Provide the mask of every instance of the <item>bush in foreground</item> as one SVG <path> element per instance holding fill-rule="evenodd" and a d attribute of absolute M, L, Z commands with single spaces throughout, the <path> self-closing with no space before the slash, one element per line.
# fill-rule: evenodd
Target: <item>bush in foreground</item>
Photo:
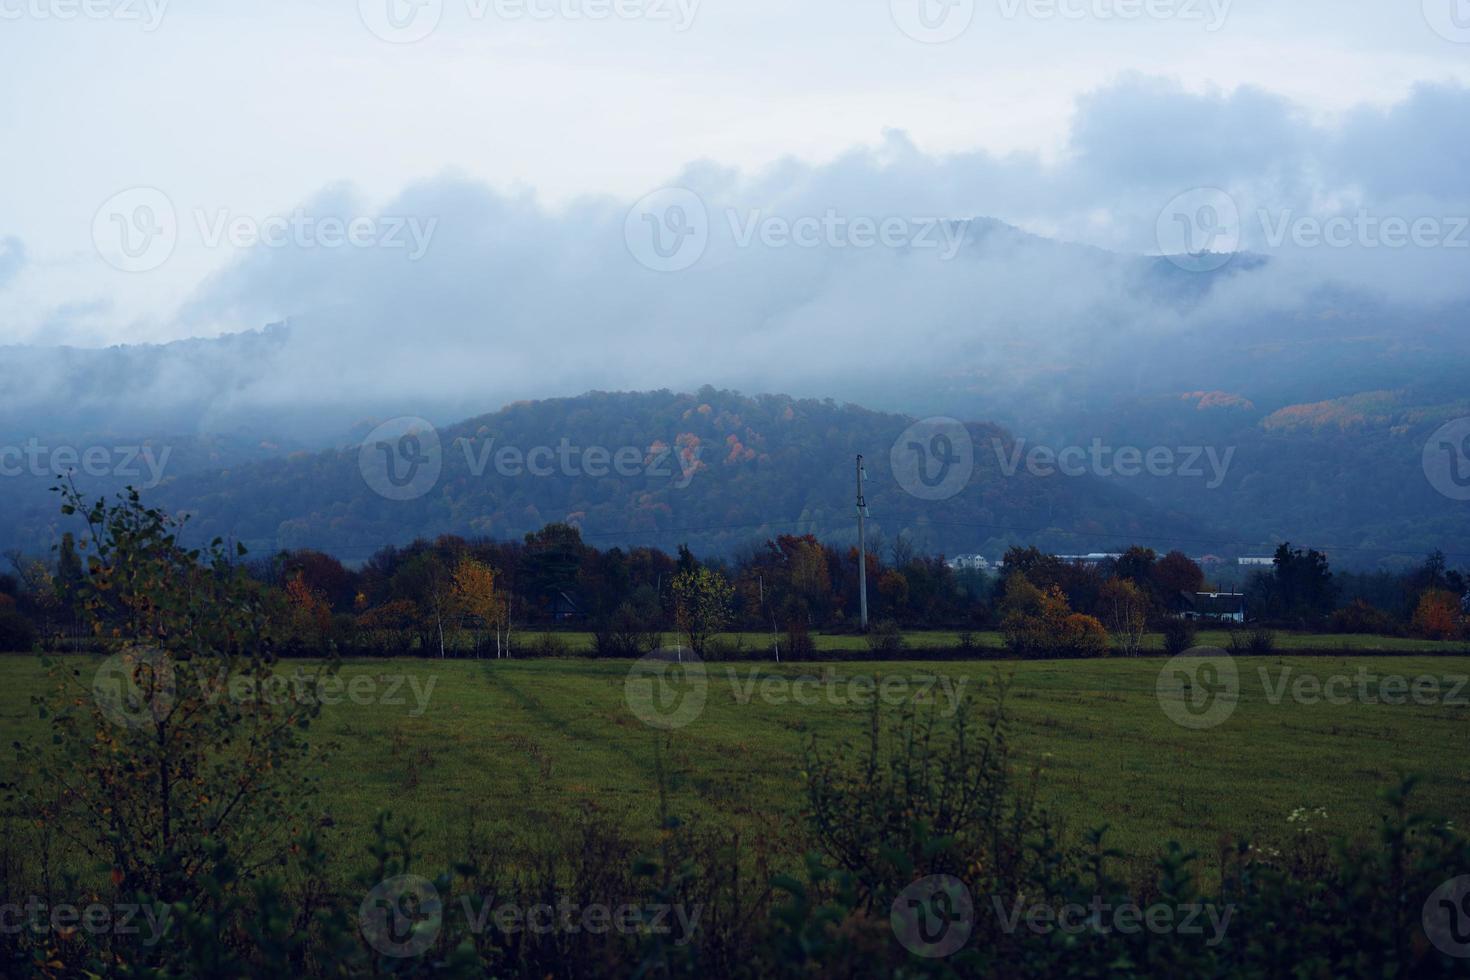
<path fill-rule="evenodd" d="M 37 633 L 33 624 L 24 616 L 12 608 L 0 607 L 0 652 L 28 652 L 34 649 L 37 641 Z"/>
<path fill-rule="evenodd" d="M 846 746 L 811 745 L 805 759 L 808 811 L 805 836 L 814 847 L 797 874 L 775 873 L 768 837 L 751 846 L 729 831 L 700 831 L 659 808 L 659 842 L 651 853 L 632 844 L 613 821 L 591 808 L 567 814 L 567 832 L 558 843 L 513 858 L 468 819 L 462 858 L 452 868 L 421 868 L 413 825 L 382 817 L 353 887 L 332 889 L 330 849 L 317 830 L 301 836 L 284 860 L 244 886 L 246 869 L 222 849 L 188 892 L 139 890 L 115 879 L 92 886 L 90 897 L 113 908 L 135 903 L 165 924 L 156 937 L 74 929 L 0 931 L 0 972 L 7 976 L 450 976 L 883 977 L 950 976 L 1431 977 L 1463 975 L 1453 932 L 1425 932 L 1457 894 L 1444 887 L 1470 868 L 1470 845 L 1451 827 L 1411 808 L 1412 780 L 1385 795 L 1385 818 L 1371 839 L 1328 847 L 1308 833 L 1257 845 L 1225 841 L 1215 857 L 1218 885 L 1200 887 L 1199 857 L 1168 844 L 1142 879 L 1119 878 L 1102 827 L 1070 843 L 1035 801 L 1038 775 L 1015 765 L 1002 704 L 985 713 L 873 715 L 866 737 Z M 619 928 L 535 928 L 503 911 L 566 908 L 585 926 L 587 908 L 628 910 Z M 44 904 L 72 894 L 11 873 L 12 862 L 0 852 L 5 895 L 40 895 Z"/>

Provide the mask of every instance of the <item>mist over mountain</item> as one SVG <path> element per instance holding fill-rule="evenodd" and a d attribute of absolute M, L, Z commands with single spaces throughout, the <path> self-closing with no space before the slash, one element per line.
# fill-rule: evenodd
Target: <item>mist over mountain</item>
<path fill-rule="evenodd" d="M 380 313 L 351 341 L 354 305 L 218 338 L 99 349 L 10 347 L 0 359 L 1 430 L 8 445 L 102 446 L 120 459 L 131 446 L 170 450 L 156 482 L 145 467 L 80 482 L 97 490 L 157 482 L 163 499 L 201 515 L 201 527 L 268 547 L 309 545 L 349 554 L 423 533 L 515 534 L 592 510 L 591 530 L 626 531 L 627 543 L 685 528 L 706 549 L 728 549 L 753 529 L 796 521 L 833 531 L 850 504 L 839 454 L 748 474 L 753 498 L 781 504 L 749 512 L 716 495 L 673 495 L 659 521 L 648 521 L 626 485 L 594 507 L 580 492 L 494 481 L 435 506 L 376 512 L 351 474 L 352 449 L 379 420 L 419 416 L 455 435 L 490 423 L 461 420 L 592 377 L 686 378 L 692 370 L 717 378 L 787 377 L 795 390 L 919 417 L 940 414 L 970 421 L 1027 447 L 1210 451 L 1229 463 L 1214 481 L 1141 473 L 1124 476 L 1090 463 L 1088 491 L 1069 478 L 1060 483 L 1083 496 L 1111 483 L 1104 519 L 1088 520 L 1070 496 L 1060 521 L 1011 496 L 997 514 L 963 511 L 961 523 L 998 525 L 925 535 L 928 545 L 952 552 L 1038 538 L 1063 551 L 1105 550 L 1145 530 L 1190 551 L 1250 551 L 1286 538 L 1320 544 L 1351 565 L 1403 564 L 1419 553 L 1470 538 L 1465 508 L 1434 489 L 1422 470 L 1424 441 L 1445 422 L 1470 414 L 1462 379 L 1470 357 L 1470 308 L 1462 302 L 1392 303 L 1365 286 L 1332 282 L 1283 292 L 1285 260 L 1245 252 L 1203 272 L 1189 267 L 1191 256 L 1147 257 L 1051 241 L 989 219 L 945 224 L 955 248 L 947 260 L 923 249 L 873 254 L 833 249 L 819 256 L 831 301 L 836 278 L 869 301 L 817 308 L 795 296 L 790 309 L 764 311 L 749 330 L 728 322 L 711 333 L 669 327 L 662 341 L 589 345 L 552 329 L 565 289 L 547 289 L 544 327 L 516 335 L 465 336 L 452 321 L 419 323 L 402 297 L 403 328 L 388 329 Z M 40 548 L 55 537 L 50 487 L 57 467 L 9 478 L 7 543 Z M 686 315 L 729 321 L 740 302 L 771 303 L 735 287 L 751 257 L 735 246 L 729 264 L 712 264 L 697 292 L 732 299 Z M 597 427 L 558 431 L 559 415 L 539 414 L 533 445 L 607 438 Z M 840 324 L 872 321 L 877 307 L 903 303 L 890 329 L 856 344 Z M 627 444 L 645 447 L 681 434 L 657 415 L 623 433 Z M 875 440 L 844 434 L 843 451 L 883 454 L 901 425 Z M 788 500 L 774 483 L 829 488 L 828 497 Z M 794 352 L 824 333 L 827 347 L 818 362 Z M 901 510 L 900 526 L 913 530 L 923 508 Z M 1000 455 L 982 438 L 977 452 L 997 465 Z M 1004 289 L 1009 306 L 986 302 Z M 619 419 L 620 403 L 597 401 Z M 734 523 L 730 534 L 699 530 Z"/>
<path fill-rule="evenodd" d="M 1470 89 L 1453 82 L 1420 82 L 1399 99 L 1326 117 L 1258 88 L 1195 92 L 1161 78 L 1126 76 L 1078 98 L 1063 154 L 926 153 L 901 131 L 815 164 L 792 159 L 746 171 L 707 161 L 690 164 L 641 201 L 593 193 L 553 206 L 528 190 L 505 190 L 454 171 L 414 182 L 384 203 L 336 183 L 296 208 L 283 239 L 237 250 L 152 331 L 193 339 L 104 347 L 60 346 L 48 338 L 97 335 L 112 307 L 81 294 L 47 313 L 46 329 L 10 331 L 30 342 L 0 348 L 0 444 L 175 448 L 159 487 L 183 507 L 236 493 L 246 465 L 302 452 L 348 450 L 381 420 L 412 415 L 449 431 L 510 404 L 604 390 L 785 392 L 919 418 L 937 414 L 1002 429 L 1024 446 L 1210 450 L 1231 462 L 1216 486 L 1089 463 L 1089 476 L 1126 492 L 1115 507 L 1139 515 L 1164 511 L 1250 544 L 1302 537 L 1369 564 L 1468 539 L 1463 504 L 1427 479 L 1425 445 L 1443 424 L 1468 415 L 1463 379 L 1470 364 L 1470 233 Z M 264 542 L 313 532 L 327 501 L 266 505 L 237 533 Z M 31 513 L 14 540 L 42 544 L 50 462 L 8 480 L 8 506 Z M 0 255 L 0 295 L 22 295 L 40 268 L 26 242 L 10 237 Z M 369 520 L 349 538 L 462 529 L 478 517 L 461 506 L 450 514 L 425 513 L 398 528 Z M 175 195 L 181 250 L 218 225 L 199 201 Z M 323 221 L 374 232 L 355 245 L 322 240 Z M 813 500 L 757 519 L 800 519 Z M 499 514 L 505 486 L 473 507 Z M 655 425 L 634 443 L 677 436 Z M 550 520 L 563 507 L 531 501 Z M 111 470 L 89 485 L 120 485 Z M 773 479 L 811 479 L 799 468 Z"/>
<path fill-rule="evenodd" d="M 835 249 L 795 259 L 821 262 L 829 298 L 786 297 L 786 308 L 756 290 L 768 271 L 738 247 L 694 288 L 700 297 L 730 296 L 730 306 L 706 298 L 684 315 L 668 309 L 611 349 L 591 341 L 585 322 L 563 334 L 556 304 L 567 300 L 568 289 L 548 286 L 538 321 L 509 332 L 493 322 L 502 311 L 486 297 L 484 331 L 467 335 L 457 321 L 414 313 L 412 297 L 376 297 L 403 308 L 393 322 L 372 298 L 219 338 L 90 349 L 29 346 L 0 348 L 0 431 L 14 436 L 79 433 L 237 433 L 308 445 L 338 445 L 357 421 L 411 413 L 445 424 L 521 398 L 579 393 L 611 377 L 632 379 L 627 387 L 718 383 L 842 398 L 888 409 L 993 420 L 1039 435 L 1070 432 L 1077 422 L 1135 401 L 1190 390 L 1230 390 L 1270 408 L 1410 385 L 1453 388 L 1470 353 L 1470 301 L 1395 304 L 1359 285 L 1326 281 L 1273 300 L 1291 279 L 1282 259 L 1242 253 L 1207 273 L 1180 268 L 1189 258 L 1134 256 L 1047 240 L 991 219 L 946 221 L 935 236 L 952 235 L 952 258 L 920 249 L 870 254 Z M 602 323 L 635 323 L 636 313 L 625 309 Z M 736 323 L 740 302 L 763 307 Z M 648 271 L 651 303 L 657 296 L 658 274 Z M 373 320 L 355 319 L 362 308 L 373 310 Z"/>
<path fill-rule="evenodd" d="M 528 189 L 504 190 L 454 171 L 413 182 L 386 201 L 339 183 L 280 213 L 293 230 L 243 249 L 218 247 L 220 208 L 178 192 L 164 202 L 179 218 L 178 249 L 229 257 L 175 309 L 158 312 L 122 332 L 198 338 L 246 334 L 209 353 L 191 344 L 125 357 L 7 351 L 0 363 L 0 413 L 9 421 L 29 411 L 157 416 L 175 406 L 211 429 L 278 418 L 319 442 L 359 416 L 416 412 L 446 423 L 522 398 L 707 385 L 841 398 L 906 412 L 939 410 L 1023 426 L 1086 399 L 1253 386 L 1251 397 L 1285 404 L 1410 383 L 1465 356 L 1470 305 L 1470 131 L 1470 89 L 1451 82 L 1418 84 L 1399 100 L 1322 118 L 1287 99 L 1255 88 L 1192 92 L 1167 79 L 1129 75 L 1078 98 L 1063 154 L 927 153 L 900 130 L 816 164 L 792 160 L 747 170 L 701 160 L 672 175 L 645 200 L 590 194 L 552 205 Z M 82 291 L 29 332 L 18 318 L 8 334 L 45 349 L 62 337 L 114 335 L 129 324 L 111 304 Z M 6 250 L 20 264 L 6 293 L 19 296 L 41 267 L 19 240 Z M 673 267 L 651 250 L 681 214 L 691 221 Z M 360 245 L 322 240 L 322 222 L 369 224 Z M 174 278 L 178 257 L 135 279 Z M 289 339 L 248 332 L 289 321 Z"/>

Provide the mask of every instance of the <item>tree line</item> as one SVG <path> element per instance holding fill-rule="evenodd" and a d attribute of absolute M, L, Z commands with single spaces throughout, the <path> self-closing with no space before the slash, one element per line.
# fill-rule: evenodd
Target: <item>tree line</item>
<path fill-rule="evenodd" d="M 1072 837 L 1037 790 L 1047 771 L 1013 753 L 1004 681 L 986 705 L 964 700 L 952 718 L 914 703 L 892 712 L 875 702 L 857 740 L 808 737 L 799 761 L 800 811 L 757 834 L 696 823 L 671 808 L 679 756 L 670 737 L 654 738 L 651 766 L 658 802 L 655 845 L 634 840 L 605 806 L 567 807 L 533 846 L 508 845 L 502 826 L 476 822 L 487 806 L 522 800 L 474 800 L 452 820 L 452 860 L 427 863 L 416 824 L 379 810 L 365 855 L 354 856 L 343 835 L 355 812 L 334 812 L 321 788 L 336 739 L 320 736 L 324 690 L 340 677 L 337 657 L 292 666 L 298 697 L 220 697 L 221 690 L 261 692 L 279 679 L 292 616 L 320 613 L 304 573 L 273 586 L 218 540 L 199 550 L 181 545 L 174 522 L 130 496 L 118 507 L 69 499 L 66 511 L 87 523 L 71 602 L 86 630 L 118 641 L 112 684 L 101 689 L 65 658 L 49 658 L 46 691 L 32 698 L 41 727 L 13 740 L 14 764 L 0 783 L 1 975 L 8 977 L 634 977 L 1195 976 L 1238 978 L 1294 976 L 1463 977 L 1460 871 L 1470 866 L 1470 844 L 1451 821 L 1418 805 L 1411 777 L 1388 784 L 1374 834 L 1329 842 L 1305 827 L 1224 837 L 1210 862 L 1171 841 L 1131 870 L 1099 826 Z M 680 621 L 734 597 L 722 570 L 694 563 L 686 548 L 675 560 Z M 620 928 L 570 924 L 563 909 L 632 909 Z M 534 928 L 529 910 L 555 901 L 560 925 Z M 529 911 L 523 919 L 484 914 L 493 902 Z M 1049 596 L 1018 572 L 1006 586 Z M 691 910 L 664 929 L 655 909 Z M 1217 929 L 1180 927 L 1206 911 Z"/>
<path fill-rule="evenodd" d="M 448 535 L 380 549 L 356 569 L 319 550 L 287 550 L 265 557 L 237 556 L 238 564 L 280 622 L 285 655 L 395 655 L 497 657 L 564 649 L 553 632 L 560 627 L 591 632 L 598 656 L 640 656 L 675 643 L 707 656 L 723 631 L 769 634 L 771 651 L 798 658 L 814 652 L 813 634 L 858 631 L 858 552 L 805 535 L 784 535 L 747 545 L 730 558 L 698 557 L 682 544 L 673 555 L 652 547 L 600 549 L 586 542 L 575 525 L 555 522 L 514 541 Z M 1032 546 L 1009 548 L 995 573 L 950 567 L 942 555 L 922 554 L 902 535 L 866 553 L 871 646 L 889 654 L 901 648 L 905 629 L 999 630 L 1013 653 L 1023 656 L 1137 655 L 1149 631 L 1163 631 L 1168 649 L 1192 646 L 1193 632 L 1180 618 L 1191 594 L 1214 589 L 1201 566 L 1178 550 L 1159 555 L 1140 545 L 1100 562 L 1069 561 Z M 1255 572 L 1244 587 L 1247 617 L 1260 627 L 1457 640 L 1470 638 L 1466 577 L 1437 552 L 1408 573 L 1334 573 L 1325 554 L 1284 544 L 1278 548 L 1272 567 Z M 0 649 L 28 649 L 38 643 L 65 642 L 79 632 L 67 614 L 86 577 L 77 540 L 68 533 L 49 561 L 10 554 L 11 571 L 0 575 Z"/>

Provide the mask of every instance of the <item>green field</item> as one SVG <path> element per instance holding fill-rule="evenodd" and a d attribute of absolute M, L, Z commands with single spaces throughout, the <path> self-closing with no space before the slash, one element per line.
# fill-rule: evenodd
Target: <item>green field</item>
<path fill-rule="evenodd" d="M 1438 653 L 1470 655 L 1470 644 L 1407 637 L 1279 631 L 1274 633 L 1278 650 L 1290 651 L 1371 653 Z M 912 652 L 959 648 L 962 634 L 958 631 L 933 630 L 905 633 L 905 644 Z M 769 656 L 773 644 L 770 633 L 724 633 L 716 639 L 724 647 L 764 657 Z M 856 654 L 867 649 L 866 638 L 857 634 L 814 634 L 811 638 L 817 650 L 823 652 L 851 651 Z M 516 640 L 522 647 L 546 636 L 553 636 L 574 652 L 592 652 L 595 640 L 590 632 L 565 631 L 552 634 L 540 633 L 522 634 Z M 1005 649 L 1004 639 L 998 631 L 975 631 L 969 635 L 979 650 L 1000 652 Z M 1230 649 L 1230 632 L 1206 629 L 1198 633 L 1196 644 Z M 1161 653 L 1165 650 L 1162 634 L 1150 633 L 1145 636 L 1144 649 Z M 784 651 L 788 642 L 783 634 L 776 637 Z M 673 643 L 673 633 L 667 639 Z"/>
<path fill-rule="evenodd" d="M 869 709 L 850 698 L 852 677 L 916 679 L 894 704 L 919 690 L 918 678 L 939 677 L 985 700 L 1001 677 L 1008 678 L 1012 738 L 1022 765 L 1042 767 L 1041 798 L 1073 833 L 1109 823 L 1112 844 L 1141 863 L 1174 838 L 1211 856 L 1225 833 L 1278 842 L 1296 827 L 1286 819 L 1295 808 L 1326 808 L 1317 830 L 1362 835 L 1376 825 L 1377 793 L 1406 771 L 1423 774 L 1419 803 L 1466 826 L 1470 818 L 1470 687 L 1453 692 L 1453 679 L 1442 683 L 1461 703 L 1362 704 L 1271 702 L 1260 669 L 1277 685 L 1284 667 L 1290 680 L 1358 673 L 1447 679 L 1470 674 L 1470 658 L 1456 656 L 1240 657 L 1240 702 L 1229 719 L 1209 731 L 1180 728 L 1161 709 L 1156 686 L 1163 658 L 1131 660 L 837 663 L 781 666 L 743 662 L 708 664 L 707 704 L 687 726 L 663 733 L 637 719 L 624 697 L 630 662 L 590 660 L 353 661 L 341 673 L 371 695 L 327 708 L 317 732 L 336 746 L 324 783 L 343 844 L 358 854 L 374 814 L 384 809 L 411 816 L 425 829 L 428 856 L 439 861 L 460 850 L 470 821 L 513 849 L 565 831 L 570 811 L 584 803 L 614 817 L 638 837 L 652 841 L 656 819 L 655 750 L 662 743 L 674 812 L 697 821 L 727 823 L 801 847 L 802 748 L 812 735 L 828 745 L 863 735 Z M 45 729 L 29 699 L 45 687 L 45 672 L 34 656 L 0 657 L 0 729 L 7 745 L 14 739 L 42 741 Z M 809 703 L 797 703 L 786 681 L 830 672 L 831 683 L 798 689 Z M 402 704 L 384 703 L 394 677 L 408 677 L 395 691 Z M 71 658 L 86 677 L 94 660 Z M 942 687 L 933 688 L 940 709 L 949 703 Z M 415 701 L 434 684 L 421 714 Z"/>

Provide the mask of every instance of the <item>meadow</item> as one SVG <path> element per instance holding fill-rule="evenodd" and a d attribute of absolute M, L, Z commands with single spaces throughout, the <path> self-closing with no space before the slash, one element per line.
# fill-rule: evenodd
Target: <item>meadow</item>
<path fill-rule="evenodd" d="M 1324 654 L 1239 657 L 1240 702 L 1220 725 L 1200 731 L 1179 725 L 1163 710 L 1157 688 L 1164 657 L 1070 661 L 909 661 L 801 664 L 737 661 L 706 664 L 706 701 L 682 726 L 666 731 L 643 723 L 629 703 L 630 662 L 580 658 L 521 660 L 357 660 L 341 664 L 343 688 L 312 731 L 332 749 L 321 777 L 338 854 L 362 855 L 373 818 L 383 809 L 412 818 L 426 833 L 422 848 L 432 867 L 462 852 L 470 828 L 512 854 L 554 848 L 580 807 L 604 814 L 641 842 L 656 840 L 662 770 L 669 811 L 696 823 L 719 823 L 772 843 L 794 863 L 803 848 L 803 752 L 813 738 L 828 750 L 864 736 L 874 691 L 891 717 L 908 702 L 946 714 L 960 693 L 985 704 L 1003 683 L 1016 763 L 1039 772 L 1039 798 L 1073 835 L 1104 824 L 1129 865 L 1142 868 L 1171 839 L 1200 852 L 1205 875 L 1224 838 L 1239 834 L 1271 847 L 1298 833 L 1367 836 L 1382 812 L 1376 795 L 1404 773 L 1420 773 L 1419 805 L 1465 825 L 1470 811 L 1470 686 L 1457 686 L 1470 671 L 1470 656 Z M 0 657 L 0 728 L 7 744 L 45 745 L 46 730 L 29 698 L 46 688 L 46 672 L 34 655 Z M 88 684 L 98 659 L 71 656 L 64 661 Z M 1413 697 L 1413 678 L 1437 678 L 1437 694 Z M 1384 677 L 1405 678 L 1405 689 L 1381 683 Z"/>
<path fill-rule="evenodd" d="M 1279 651 L 1311 653 L 1458 653 L 1470 656 L 1470 644 L 1397 636 L 1317 633 L 1301 631 L 1274 631 L 1274 635 Z M 904 636 L 905 647 L 917 657 L 927 650 L 953 650 L 960 647 L 965 633 L 955 630 L 907 631 Z M 743 632 L 719 634 L 714 640 L 724 648 L 759 657 L 770 657 L 773 643 L 771 633 Z M 860 634 L 814 633 L 810 637 L 818 653 L 850 652 L 858 656 L 868 650 L 867 639 Z M 517 638 L 522 647 L 551 636 L 573 653 L 591 653 L 594 649 L 594 636 L 591 632 L 560 631 L 553 633 L 530 633 Z M 970 631 L 969 637 L 976 650 L 1003 657 L 1006 648 L 1003 635 L 998 631 Z M 1200 629 L 1196 639 L 1197 645 L 1231 649 L 1231 632 L 1223 629 Z M 1163 634 L 1155 632 L 1144 635 L 1144 650 L 1162 654 L 1165 649 Z M 789 641 L 784 634 L 777 634 L 776 641 L 785 652 Z"/>

